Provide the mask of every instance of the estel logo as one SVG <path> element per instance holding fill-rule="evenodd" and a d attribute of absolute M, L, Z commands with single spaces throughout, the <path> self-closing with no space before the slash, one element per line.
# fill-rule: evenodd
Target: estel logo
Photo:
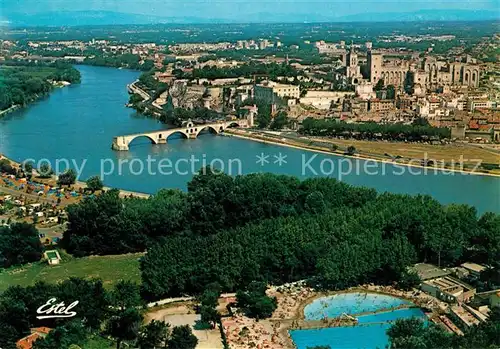
<path fill-rule="evenodd" d="M 80 302 L 76 301 L 66 307 L 63 301 L 55 305 L 56 298 L 51 298 L 43 305 L 37 309 L 37 314 L 47 314 L 43 315 L 37 316 L 37 319 L 61 318 L 68 318 L 76 316 L 77 313 L 73 311 L 69 311 L 73 308 Z M 53 313 L 55 315 L 49 315 Z"/>

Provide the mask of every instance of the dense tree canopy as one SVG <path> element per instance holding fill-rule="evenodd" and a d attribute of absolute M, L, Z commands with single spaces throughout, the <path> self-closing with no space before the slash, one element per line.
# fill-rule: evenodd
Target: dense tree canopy
<path fill-rule="evenodd" d="M 190 325 L 186 325 L 184 326 L 180 326 L 174 327 L 170 338 L 168 344 L 168 349 L 195 349 L 198 343 L 197 337 L 193 334 Z"/>
<path fill-rule="evenodd" d="M 301 182 L 292 177 L 261 174 L 233 177 L 224 174 L 214 173 L 209 170 L 196 176 L 188 185 L 188 193 L 174 190 L 162 190 L 147 200 L 133 198 L 121 199 L 115 189 L 93 198 L 86 198 L 79 204 L 68 207 L 68 215 L 69 225 L 62 242 L 67 249 L 78 256 L 93 254 L 113 254 L 143 251 L 147 245 L 164 237 L 183 234 L 191 232 L 197 235 L 209 235 L 219 230 L 237 226 L 260 219 L 299 214 L 307 210 L 305 203 L 307 196 L 314 191 L 322 192 L 329 207 L 336 207 L 344 205 L 356 207 L 376 197 L 376 191 L 367 189 L 356 188 L 334 181 L 325 182 L 310 180 Z"/>
<path fill-rule="evenodd" d="M 498 258 L 498 240 L 492 238 L 498 226 L 495 214 L 486 214 L 478 220 L 475 209 L 465 205 L 444 206 L 427 196 L 384 194 L 377 196 L 370 190 L 351 187 L 331 179 L 311 179 L 300 183 L 293 178 L 273 175 L 255 175 L 233 178 L 223 175 L 199 175 L 190 183 L 187 198 L 193 198 L 191 215 L 195 215 L 197 223 L 191 223 L 190 234 L 174 234 L 150 247 L 141 264 L 144 293 L 152 299 L 169 295 L 194 294 L 202 292 L 208 283 L 217 282 L 227 291 L 244 288 L 253 281 L 260 280 L 276 284 L 304 279 L 309 279 L 317 285 L 331 289 L 339 289 L 365 282 L 399 282 L 402 288 L 408 288 L 416 282 L 414 275 L 408 274 L 406 268 L 418 261 L 428 261 L 443 265 L 453 265 L 462 260 L 481 260 Z M 488 252 L 482 247 L 483 243 L 490 245 Z"/>
<path fill-rule="evenodd" d="M 91 191 L 92 192 L 98 191 L 103 189 L 103 183 L 100 177 L 98 176 L 94 176 L 92 177 L 91 177 L 86 181 L 87 189 Z"/>
<path fill-rule="evenodd" d="M 75 335 L 80 336 L 81 332 L 78 328 L 74 328 L 64 320 L 58 319 L 37 319 L 37 309 L 52 298 L 56 298 L 57 303 L 64 302 L 67 306 L 76 301 L 80 302 L 73 308 L 76 312 L 76 317 L 70 318 L 77 324 L 84 324 L 86 330 L 96 330 L 100 328 L 100 323 L 107 318 L 110 304 L 107 300 L 108 296 L 100 280 L 86 280 L 75 278 L 70 278 L 57 285 L 40 282 L 28 287 L 12 286 L 0 295 L 0 329 L 4 328 L 6 332 L 2 331 L 0 342 L 3 346 L 4 333 L 11 333 L 10 337 L 6 339 L 4 343 L 13 343 L 29 333 L 30 328 L 44 326 L 51 328 L 66 326 L 49 338 L 41 348 L 63 348 L 57 345 L 67 336 L 71 337 Z M 79 344 L 79 340 L 69 344 Z"/>
<path fill-rule="evenodd" d="M 241 290 L 237 292 L 237 296 L 238 307 L 245 312 L 247 316 L 258 319 L 262 319 L 269 318 L 277 307 L 277 301 L 275 297 L 270 297 L 266 295 L 266 291 L 267 287 L 266 283 L 260 282 L 251 282 L 246 291 Z"/>
<path fill-rule="evenodd" d="M 52 90 L 53 86 L 50 81 L 67 81 L 73 83 L 80 83 L 80 72 L 65 62 L 47 63 L 6 62 L 0 68 L 0 110 L 6 109 L 14 105 L 24 106 L 37 99 L 48 94 Z"/>
<path fill-rule="evenodd" d="M 309 118 L 303 121 L 302 126 L 298 131 L 304 135 L 321 136 L 327 136 L 362 139 L 379 139 L 409 141 L 417 141 L 428 140 L 433 137 L 439 139 L 450 138 L 451 134 L 449 128 L 441 128 L 424 125 L 384 124 L 380 124 L 371 122 L 367 123 L 353 123 L 339 122 L 335 120 L 317 119 Z"/>
<path fill-rule="evenodd" d="M 17 173 L 16 169 L 13 167 L 9 160 L 5 159 L 1 159 L 0 162 L 0 173 L 4 173 L 14 175 Z"/>
<path fill-rule="evenodd" d="M 85 64 L 97 66 L 120 67 L 145 71 L 150 70 L 153 66 L 152 61 L 147 61 L 141 62 L 141 59 L 139 55 L 128 53 L 123 54 L 119 54 L 105 53 L 99 52 L 90 57 L 85 58 L 84 63 Z"/>
<path fill-rule="evenodd" d="M 275 80 L 279 76 L 284 76 L 291 77 L 299 75 L 298 71 L 290 65 L 273 63 L 267 64 L 255 62 L 250 62 L 236 67 L 224 68 L 220 68 L 216 66 L 206 66 L 200 69 L 194 69 L 192 73 L 192 78 L 202 78 L 209 79 L 228 78 L 251 77 L 255 75 L 261 75 L 268 76 L 270 80 Z"/>
<path fill-rule="evenodd" d="M 40 241 L 39 234 L 37 230 L 34 226 L 27 223 L 15 223 L 8 227 L 0 227 L 0 266 L 6 268 L 15 265 L 19 265 L 31 262 L 36 262 L 41 259 L 44 249 Z"/>
<path fill-rule="evenodd" d="M 170 336 L 169 324 L 161 321 L 153 320 L 141 329 L 138 340 L 138 345 L 140 349 L 154 349 L 165 348 Z"/>
<path fill-rule="evenodd" d="M 79 204 L 68 208 L 69 225 L 62 242 L 70 252 L 80 256 L 91 254 L 113 254 L 149 250 L 141 263 L 143 296 L 154 299 L 168 295 L 201 294 L 210 283 L 217 282 L 225 292 L 245 289 L 253 280 L 276 284 L 306 279 L 321 287 L 337 289 L 368 282 L 388 283 L 399 282 L 402 288 L 411 287 L 417 280 L 407 273 L 407 267 L 418 261 L 428 261 L 444 266 L 467 260 L 482 262 L 499 260 L 500 242 L 498 238 L 499 216 L 489 212 L 478 219 L 476 209 L 466 205 L 443 205 L 429 197 L 394 194 L 377 194 L 374 190 L 354 187 L 329 178 L 317 178 L 301 181 L 293 177 L 268 174 L 255 174 L 233 177 L 204 168 L 188 185 L 188 193 L 165 189 L 147 200 L 134 198 L 120 199 L 117 191 L 112 190 L 94 198 L 86 198 Z"/>
<path fill-rule="evenodd" d="M 62 186 L 65 185 L 69 186 L 75 183 L 75 182 L 77 178 L 77 175 L 75 171 L 76 170 L 70 169 L 60 174 L 58 178 L 58 184 Z"/>

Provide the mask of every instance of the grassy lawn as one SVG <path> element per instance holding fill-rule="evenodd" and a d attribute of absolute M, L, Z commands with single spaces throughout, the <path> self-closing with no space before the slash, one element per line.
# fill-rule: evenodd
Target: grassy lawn
<path fill-rule="evenodd" d="M 97 336 L 93 338 L 88 340 L 82 347 L 82 349 L 112 349 L 116 348 L 116 344 L 113 342 L 104 338 Z"/>
<path fill-rule="evenodd" d="M 426 153 L 429 159 L 442 160 L 448 162 L 455 161 L 459 161 L 461 155 L 470 161 L 464 161 L 467 163 L 475 163 L 474 159 L 481 160 L 486 163 L 498 163 L 500 160 L 500 155 L 490 150 L 468 145 L 441 145 L 411 144 L 392 142 L 379 142 L 355 140 L 333 139 L 324 139 L 323 141 L 334 143 L 343 148 L 354 145 L 359 152 L 364 153 L 382 156 L 386 153 L 394 156 L 397 155 L 404 157 L 416 159 L 423 159 Z"/>
<path fill-rule="evenodd" d="M 38 281 L 44 281 L 50 283 L 58 283 L 70 277 L 93 278 L 98 278 L 102 279 L 105 287 L 110 288 L 121 279 L 131 280 L 140 283 L 139 258 L 144 254 L 132 254 L 113 256 L 94 256 L 77 259 L 60 252 L 62 259 L 60 265 L 49 266 L 46 262 L 34 263 L 22 267 L 12 268 L 5 270 L 0 270 L 0 293 L 12 285 L 16 285 L 27 286 L 32 285 Z"/>

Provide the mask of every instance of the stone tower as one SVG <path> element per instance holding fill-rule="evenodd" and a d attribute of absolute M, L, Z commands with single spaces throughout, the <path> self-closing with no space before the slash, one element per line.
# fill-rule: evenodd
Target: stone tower
<path fill-rule="evenodd" d="M 370 49 L 367 53 L 367 62 L 369 74 L 369 80 L 372 84 L 376 84 L 380 78 L 382 69 L 382 56 L 380 53 L 376 53 L 371 50 Z"/>
<path fill-rule="evenodd" d="M 351 42 L 351 46 L 349 51 L 346 56 L 346 75 L 349 80 L 351 84 L 355 85 L 359 83 L 362 78 L 361 72 L 358 63 L 358 56 L 354 49 L 354 46 Z"/>

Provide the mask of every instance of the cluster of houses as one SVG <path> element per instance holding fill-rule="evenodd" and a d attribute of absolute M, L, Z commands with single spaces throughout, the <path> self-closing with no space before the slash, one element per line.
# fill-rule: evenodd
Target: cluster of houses
<path fill-rule="evenodd" d="M 481 265 L 474 263 L 464 263 L 456 268 L 440 268 L 432 264 L 420 263 L 413 266 L 413 271 L 417 273 L 421 280 L 420 289 L 424 292 L 438 299 L 448 305 L 441 309 L 445 312 L 433 321 L 440 323 L 447 331 L 462 335 L 466 329 L 485 321 L 488 319 L 488 315 L 492 307 L 500 306 L 500 289 L 477 293 L 476 288 L 461 280 L 463 279 L 472 280 L 481 278 L 481 274 L 487 270 L 486 266 Z"/>
<path fill-rule="evenodd" d="M 23 198 L 15 198 L 11 195 L 0 195 L 0 207 L 12 207 L 13 205 L 17 217 L 31 217 L 38 221 L 36 222 L 44 225 L 57 224 L 61 218 L 61 216 L 63 219 L 65 215 L 65 211 L 54 207 L 47 204 L 37 203 L 39 202 L 30 203 L 26 202 Z"/>

